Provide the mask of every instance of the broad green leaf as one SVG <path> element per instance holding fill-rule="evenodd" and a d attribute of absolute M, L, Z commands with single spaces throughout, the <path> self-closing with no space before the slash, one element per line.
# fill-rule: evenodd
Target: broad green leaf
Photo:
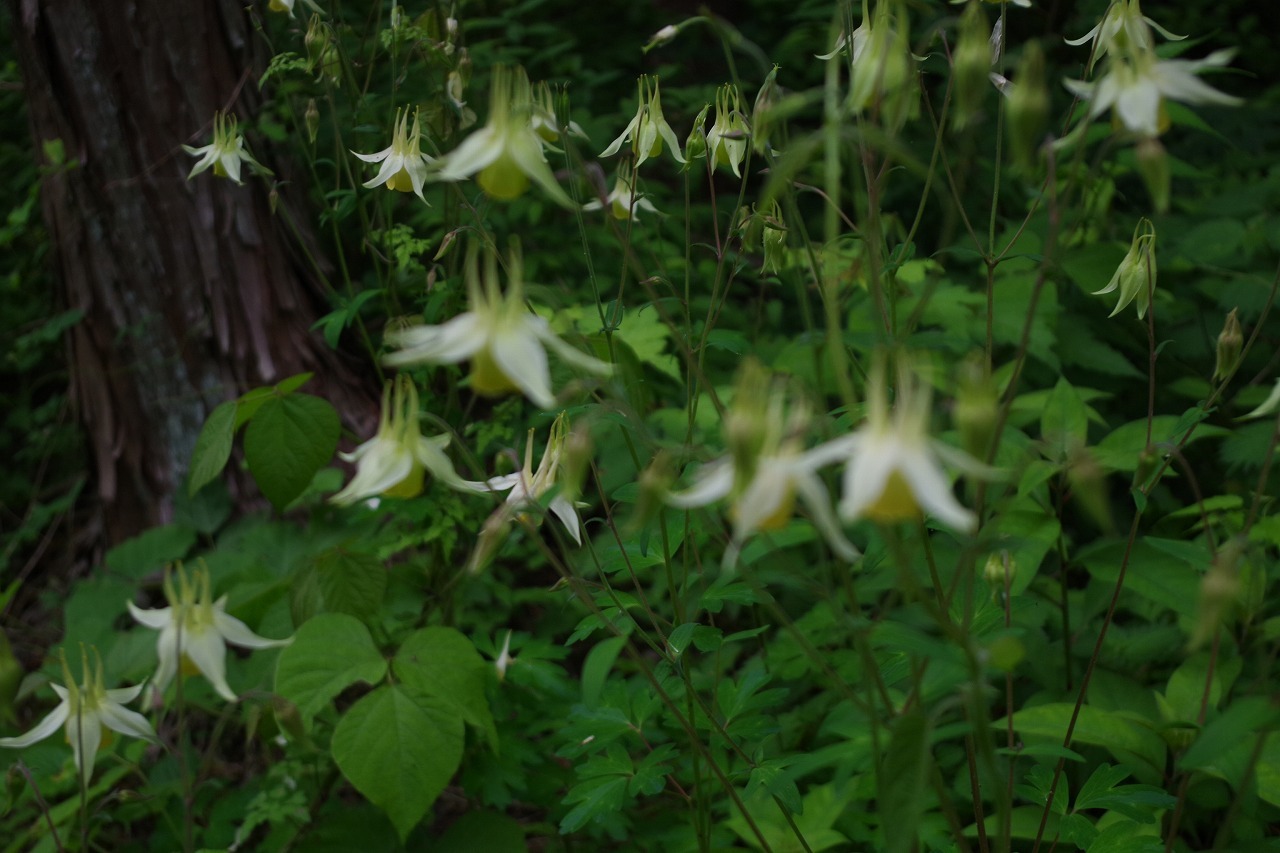
<path fill-rule="evenodd" d="M 361 618 L 373 617 L 382 603 L 387 584 L 387 571 L 381 560 L 374 555 L 350 550 L 344 547 L 337 547 L 324 551 L 315 557 L 309 568 L 326 611 L 345 613 Z"/>
<path fill-rule="evenodd" d="M 745 793 L 746 798 L 750 799 L 762 788 L 775 798 L 794 815 L 803 814 L 803 806 L 798 788 L 791 774 L 787 772 L 785 765 L 789 763 L 789 759 L 772 759 L 759 764 L 751 771 Z"/>
<path fill-rule="evenodd" d="M 1265 697 L 1255 696 L 1238 699 L 1231 703 L 1220 715 L 1206 724 L 1193 744 L 1179 759 L 1178 764 L 1185 769 L 1211 768 L 1233 748 L 1245 741 L 1251 749 L 1254 733 L 1280 724 L 1280 710 Z"/>
<path fill-rule="evenodd" d="M 230 457 L 234 438 L 236 409 L 237 405 L 233 400 L 219 405 L 211 412 L 198 437 L 193 452 L 189 475 L 188 494 L 193 496 L 202 488 L 220 475 Z"/>
<path fill-rule="evenodd" d="M 197 534 L 195 530 L 184 525 L 172 524 L 150 529 L 124 542 L 107 552 L 104 562 L 111 570 L 136 580 L 186 557 L 196 542 Z"/>
<path fill-rule="evenodd" d="M 524 830 L 521 824 L 506 815 L 497 812 L 476 810 L 467 812 L 454 822 L 442 836 L 431 844 L 432 853 L 525 853 L 527 849 Z"/>
<path fill-rule="evenodd" d="M 883 764 L 877 776 L 879 787 L 877 798 L 881 823 L 885 838 L 885 849 L 893 853 L 909 853 L 916 848 L 920 818 L 924 811 L 926 800 L 922 793 L 927 787 L 930 757 L 929 724 L 924 714 L 918 711 L 911 711 L 900 717 L 894 725 Z"/>
<path fill-rule="evenodd" d="M 1088 418 L 1084 404 L 1072 385 L 1060 377 L 1042 411 L 1040 423 L 1043 451 L 1048 459 L 1057 462 L 1065 460 L 1076 450 L 1085 446 L 1087 438 Z"/>
<path fill-rule="evenodd" d="M 1103 711 L 1086 705 L 1081 708 L 1072 741 L 1102 746 L 1114 751 L 1121 750 L 1143 759 L 1158 769 L 1163 769 L 1166 750 L 1163 740 L 1150 728 L 1119 714 Z M 1053 703 L 1022 709 L 1014 714 L 1014 728 L 1025 737 L 1047 738 L 1062 743 L 1074 706 L 1069 703 Z"/>
<path fill-rule="evenodd" d="M 293 643 L 282 649 L 277 666 L 274 691 L 298 706 L 305 725 L 335 697 L 348 687 L 359 682 L 375 684 L 385 677 L 388 664 L 375 645 L 367 628 L 354 617 L 343 614 L 321 614 L 304 623 L 295 634 Z"/>
<path fill-rule="evenodd" d="M 329 462 L 337 445 L 340 426 L 337 413 L 327 401 L 306 394 L 292 394 L 265 401 L 250 422 L 244 440 L 246 462 L 258 486 L 277 509 L 282 509 L 302 493 L 320 468 Z"/>
<path fill-rule="evenodd" d="M 485 732 L 492 749 L 497 750 L 497 734 L 486 694 L 486 686 L 490 678 L 490 664 L 486 663 L 469 639 L 451 627 L 434 626 L 417 631 L 403 642 L 392 663 L 393 671 L 406 690 L 416 697 L 426 698 L 449 708 L 461 719 Z"/>
<path fill-rule="evenodd" d="M 346 712 L 334 730 L 331 745 L 333 758 L 343 774 L 359 792 L 388 815 L 403 841 L 422 818 L 453 776 L 461 762 L 464 743 L 463 721 L 452 708 L 438 700 L 415 696 L 395 685 L 381 687 L 364 697 Z"/>

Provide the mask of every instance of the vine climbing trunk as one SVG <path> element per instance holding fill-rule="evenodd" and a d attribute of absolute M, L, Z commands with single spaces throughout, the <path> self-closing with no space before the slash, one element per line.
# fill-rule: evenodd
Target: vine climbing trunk
<path fill-rule="evenodd" d="M 67 307 L 84 313 L 68 339 L 73 401 L 90 440 L 105 545 L 170 519 L 196 436 L 212 406 L 243 391 L 308 370 L 318 374 L 306 390 L 326 397 L 343 412 L 376 412 L 376 404 L 350 364 L 309 330 L 326 308 L 322 268 L 303 260 L 319 256 L 302 217 L 293 215 L 286 186 L 289 164 L 271 158 L 261 139 L 250 134 L 250 149 L 274 170 L 282 190 L 276 199 L 272 181 L 245 174 L 243 187 L 207 172 L 188 183 L 192 159 L 179 146 L 208 142 L 214 111 L 223 110 L 251 126 L 261 104 L 256 82 L 266 56 L 252 18 L 258 11 L 239 0 L 210 0 L 178 6 L 167 0 L 11 0 L 16 47 L 28 100 L 35 148 L 44 159 L 42 207 L 54 244 L 61 297 Z M 255 499 L 248 490 L 232 487 L 241 502 Z"/>

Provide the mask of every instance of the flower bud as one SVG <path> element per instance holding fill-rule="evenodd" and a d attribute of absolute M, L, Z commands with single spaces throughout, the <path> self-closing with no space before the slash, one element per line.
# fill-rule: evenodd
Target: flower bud
<path fill-rule="evenodd" d="M 1107 489 L 1105 473 L 1092 453 L 1086 448 L 1076 448 L 1071 451 L 1067 464 L 1067 478 L 1071 488 L 1072 499 L 1089 518 L 1103 531 L 1110 532 L 1115 528 Z"/>
<path fill-rule="evenodd" d="M 787 256 L 786 239 L 786 229 L 782 222 L 780 217 L 766 217 L 764 222 L 763 241 L 764 259 L 762 264 L 761 271 L 777 274 L 786 264 Z"/>
<path fill-rule="evenodd" d="M 1233 308 L 1226 318 L 1224 326 L 1217 339 L 1216 363 L 1213 377 L 1213 381 L 1224 381 L 1236 370 L 1240 363 L 1244 340 L 1241 327 L 1238 318 L 1238 308 Z"/>
<path fill-rule="evenodd" d="M 1007 124 L 1010 147 L 1014 166 L 1025 174 L 1032 174 L 1036 169 L 1039 149 L 1044 140 L 1043 136 L 1050 108 L 1050 98 L 1045 79 L 1045 58 L 1037 42 L 1032 41 L 1025 46 L 1015 79 L 1008 96 Z"/>
<path fill-rule="evenodd" d="M 774 128 L 775 120 L 772 115 L 779 98 L 779 89 L 776 78 L 779 66 L 774 64 L 757 94 L 752 111 L 752 144 L 756 153 L 762 155 L 770 150 L 768 137 Z"/>
<path fill-rule="evenodd" d="M 1017 563 L 1007 549 L 1001 549 L 989 555 L 983 570 L 983 578 L 993 590 L 993 599 L 998 600 L 1012 585 L 1017 573 Z"/>
<path fill-rule="evenodd" d="M 985 14 L 976 0 L 970 0 L 959 24 L 959 32 L 953 57 L 953 90 L 955 98 L 956 126 L 962 128 L 970 122 L 980 109 L 981 102 L 988 90 L 992 53 L 990 32 L 988 28 Z"/>
<path fill-rule="evenodd" d="M 705 121 L 710 108 L 709 104 L 703 107 L 694 120 L 692 129 L 686 141 L 685 148 L 685 157 L 688 162 L 705 155 L 707 151 L 707 137 L 705 129 Z"/>
<path fill-rule="evenodd" d="M 993 437 L 999 414 L 998 390 L 992 378 L 987 372 L 980 356 L 974 355 L 961 365 L 958 378 L 958 388 L 952 413 L 954 422 L 960 434 L 963 449 L 976 459 L 985 459 Z"/>
<path fill-rule="evenodd" d="M 1136 144 L 1136 152 L 1138 169 L 1151 198 L 1156 213 L 1163 213 L 1168 210 L 1171 192 L 1171 173 L 1168 155 L 1163 145 L 1154 137 L 1144 137 Z"/>
<path fill-rule="evenodd" d="M 1188 645 L 1191 651 L 1198 649 L 1211 639 L 1229 615 L 1231 610 L 1239 601 L 1241 590 L 1239 566 L 1245 546 L 1244 540 L 1239 537 L 1233 537 L 1225 542 L 1214 557 L 1212 564 L 1202 579 L 1199 592 L 1197 620 Z"/>
<path fill-rule="evenodd" d="M 665 45 L 671 42 L 679 34 L 679 28 L 673 25 L 666 25 L 652 35 L 650 41 L 644 46 L 643 50 L 644 54 L 651 50 Z"/>
<path fill-rule="evenodd" d="M 319 13 L 312 15 L 309 21 L 307 30 L 304 36 L 304 43 L 310 65 L 314 67 L 321 59 L 324 53 L 330 44 L 330 30 L 323 22 Z"/>
<path fill-rule="evenodd" d="M 314 143 L 317 135 L 320 118 L 319 110 L 315 99 L 311 98 L 308 103 L 304 116 L 307 130 L 310 142 Z"/>

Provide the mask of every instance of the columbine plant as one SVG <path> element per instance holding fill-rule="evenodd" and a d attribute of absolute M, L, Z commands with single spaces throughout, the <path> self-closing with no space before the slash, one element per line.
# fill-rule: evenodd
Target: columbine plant
<path fill-rule="evenodd" d="M 459 181 L 474 176 L 484 192 L 492 198 L 505 201 L 520 197 L 533 181 L 556 202 L 566 207 L 573 207 L 573 202 L 556 181 L 543 149 L 543 140 L 533 125 L 535 108 L 530 82 L 522 68 L 509 69 L 498 65 L 493 71 L 488 124 L 468 136 L 458 147 L 439 161 L 433 177 L 445 181 Z"/>
<path fill-rule="evenodd" d="M 712 128 L 706 138 L 707 155 L 713 166 L 728 166 L 736 177 L 741 177 L 740 166 L 746 156 L 749 132 L 741 108 L 737 87 L 727 83 L 718 90 L 716 100 L 716 112 Z"/>
<path fill-rule="evenodd" d="M 377 495 L 398 498 L 410 498 L 421 494 L 427 472 L 451 487 L 465 491 L 482 489 L 484 485 L 462 480 L 443 451 L 451 441 L 448 435 L 426 437 L 421 435 L 419 425 L 419 401 L 416 387 L 409 376 L 401 375 L 385 386 L 378 433 L 349 454 L 339 454 L 344 460 L 358 464 L 357 472 L 345 489 L 329 498 L 332 502 L 345 505 Z"/>
<path fill-rule="evenodd" d="M 188 180 L 212 167 L 215 175 L 227 177 L 237 184 L 241 184 L 241 164 L 246 163 L 259 174 L 272 175 L 271 171 L 254 159 L 245 146 L 243 136 L 238 132 L 237 119 L 218 111 L 213 118 L 214 134 L 212 143 L 203 147 L 181 146 L 188 154 L 201 158 L 193 167 L 188 176 Z"/>
<path fill-rule="evenodd" d="M 375 177 L 365 183 L 365 187 L 370 188 L 385 184 L 388 189 L 403 192 L 412 192 L 425 202 L 423 187 L 428 175 L 428 168 L 434 160 L 420 151 L 420 128 L 418 112 L 414 110 L 414 119 L 411 132 L 407 127 L 409 110 L 397 111 L 392 143 L 387 149 L 371 154 L 352 153 L 364 162 L 382 164 Z"/>
<path fill-rule="evenodd" d="M 846 454 L 842 499 L 839 506 L 840 515 L 848 522 L 865 517 L 883 523 L 917 519 L 926 512 L 953 529 L 973 533 L 978 518 L 956 500 L 942 462 L 973 475 L 988 475 L 991 470 L 961 451 L 930 437 L 931 395 L 929 387 L 919 385 L 904 362 L 899 362 L 896 403 L 890 407 L 882 363 L 872 369 L 868 394 L 868 415 L 865 424 L 852 435 L 830 442 L 814 451 L 822 458 L 831 459 Z"/>
<path fill-rule="evenodd" d="M 518 471 L 489 479 L 484 485 L 490 491 L 508 493 L 504 502 L 486 521 L 470 564 L 473 572 L 486 565 L 508 532 L 513 520 L 531 522 L 531 511 L 540 512 L 540 502 L 554 487 L 560 489 L 547 506 L 547 510 L 556 516 L 575 543 L 582 543 L 581 522 L 570 494 L 573 490 L 565 479 L 566 447 L 569 434 L 566 414 L 561 412 L 553 422 L 543 454 L 535 471 L 533 464 L 534 429 L 528 431 L 523 467 Z"/>
<path fill-rule="evenodd" d="M 649 158 L 656 158 L 662 154 L 664 142 L 676 161 L 682 164 L 686 162 L 676 135 L 666 120 L 662 111 L 658 78 L 642 75 L 638 80 L 639 104 L 636 114 L 623 131 L 599 156 L 606 157 L 616 155 L 625 143 L 629 143 L 637 168 Z"/>
<path fill-rule="evenodd" d="M 779 530 L 791 521 L 797 494 L 834 552 L 843 559 L 853 561 L 860 554 L 844 535 L 831 508 L 829 496 L 816 470 L 833 460 L 826 450 L 804 451 L 804 439 L 810 420 L 807 408 L 795 405 L 787 415 L 785 390 L 775 384 L 771 389 L 768 374 L 754 362 L 749 362 L 740 375 L 732 407 L 725 420 L 725 435 L 731 453 L 700 468 L 690 489 L 666 495 L 667 504 L 680 508 L 693 508 L 728 498 L 733 526 L 732 541 L 724 556 L 724 565 L 733 565 L 743 542 L 757 532 Z"/>
<path fill-rule="evenodd" d="M 82 682 L 78 687 L 71 676 L 64 651 L 60 656 L 65 685 L 49 684 L 62 701 L 35 728 L 21 736 L 0 739 L 0 747 L 23 748 L 49 737 L 60 728 L 64 729 L 82 785 L 86 787 L 91 779 L 97 753 L 101 747 L 110 743 L 111 731 L 153 742 L 159 742 L 150 724 L 141 714 L 123 707 L 139 697 L 144 685 L 106 690 L 101 657 L 94 649 L 96 671 L 90 669 L 87 653 L 82 646 Z"/>
<path fill-rule="evenodd" d="M 1155 289 L 1157 277 L 1155 250 L 1156 234 L 1153 224 L 1144 217 L 1137 225 L 1128 251 L 1107 286 L 1097 291 L 1094 296 L 1119 290 L 1118 302 L 1109 317 L 1114 317 L 1131 302 L 1136 306 L 1138 319 L 1144 317 Z"/>
<path fill-rule="evenodd" d="M 639 221 L 639 212 L 659 213 L 643 194 L 636 193 L 632 171 L 625 163 L 620 165 L 614 187 L 604 199 L 593 199 L 583 206 L 584 211 L 591 211 L 607 209 L 616 219 L 623 220 L 634 219 Z"/>
<path fill-rule="evenodd" d="M 496 256 L 487 255 L 482 277 L 474 246 L 465 267 L 470 310 L 439 326 L 413 326 L 387 333 L 387 342 L 400 350 L 384 357 L 387 364 L 401 366 L 420 363 L 443 364 L 472 360 L 471 388 L 478 393 L 493 396 L 520 390 L 537 406 L 547 410 L 554 405 L 546 349 L 550 348 L 562 359 L 582 369 L 604 376 L 611 372 L 610 366 L 567 345 L 551 330 L 547 321 L 529 310 L 524 301 L 521 256 L 513 247 L 508 260 L 509 280 L 505 295 L 499 283 Z"/>
<path fill-rule="evenodd" d="M 209 680 L 218 694 L 232 703 L 238 699 L 226 681 L 225 659 L 227 643 L 252 649 L 286 646 L 292 639 L 272 640 L 258 636 L 243 623 L 225 612 L 227 596 L 212 600 L 209 572 L 203 566 L 193 571 L 191 579 L 180 564 L 177 568 L 178 586 L 175 592 L 171 570 L 165 572 L 164 591 L 170 606 L 154 610 L 138 608 L 132 601 L 127 602 L 128 610 L 135 620 L 146 627 L 160 631 L 157 643 L 158 669 L 151 682 L 155 690 L 162 694 L 182 666 L 184 673 L 199 672 Z"/>

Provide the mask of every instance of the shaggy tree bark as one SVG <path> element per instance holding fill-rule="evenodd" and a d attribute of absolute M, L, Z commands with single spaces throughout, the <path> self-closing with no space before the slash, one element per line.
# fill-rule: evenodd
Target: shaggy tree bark
<path fill-rule="evenodd" d="M 208 143 L 215 109 L 250 118 L 260 105 L 256 81 L 263 68 L 263 50 L 244 0 L 209 0 L 177 5 L 167 0 L 12 0 L 15 40 L 28 98 L 35 148 L 47 157 L 59 140 L 68 165 L 52 169 L 43 186 L 42 211 L 53 236 L 64 305 L 85 312 L 68 340 L 73 399 L 90 438 L 107 544 L 169 518 L 198 432 L 209 409 L 246 389 L 309 370 L 318 376 L 306 390 L 327 397 L 342 412 L 375 412 L 369 391 L 309 327 L 327 308 L 320 287 L 301 256 L 283 218 L 272 214 L 269 183 L 245 173 L 244 187 L 207 172 L 188 183 L 192 160 L 179 145 Z M 249 148 L 280 175 L 260 143 Z"/>

